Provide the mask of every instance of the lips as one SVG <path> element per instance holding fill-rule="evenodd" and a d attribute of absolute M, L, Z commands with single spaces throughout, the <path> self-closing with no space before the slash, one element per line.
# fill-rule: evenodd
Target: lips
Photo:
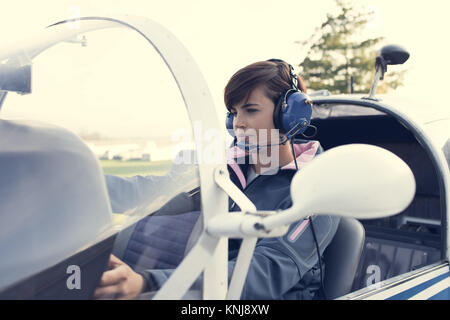
<path fill-rule="evenodd" d="M 248 139 L 248 135 L 247 135 L 241 130 L 235 132 L 236 134 L 236 138 L 237 136 L 238 141 L 247 141 Z"/>
<path fill-rule="evenodd" d="M 242 130 L 238 130 L 240 131 L 236 131 L 236 135 L 237 141 L 241 142 L 252 143 L 257 143 L 257 136 L 256 132 L 249 132 L 249 131 L 245 132 Z M 251 131 L 253 130 L 249 130 Z"/>
<path fill-rule="evenodd" d="M 237 139 L 238 141 L 247 142 L 256 142 L 256 137 L 247 135 L 237 135 Z"/>

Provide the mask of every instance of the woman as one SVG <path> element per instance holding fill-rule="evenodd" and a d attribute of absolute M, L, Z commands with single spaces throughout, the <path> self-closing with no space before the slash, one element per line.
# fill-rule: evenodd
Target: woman
<path fill-rule="evenodd" d="M 300 107 L 297 102 L 290 105 L 290 96 L 300 91 L 306 94 L 306 88 L 301 77 L 293 74 L 293 68 L 282 60 L 273 60 L 257 62 L 241 69 L 232 76 L 225 88 L 224 99 L 228 111 L 227 126 L 235 137 L 234 145 L 228 152 L 228 166 L 231 180 L 240 188 L 259 210 L 271 210 L 286 209 L 292 205 L 290 193 L 290 184 L 294 174 L 310 161 L 320 150 L 319 141 L 297 141 L 292 137 L 306 129 L 303 122 L 300 130 L 296 123 L 287 128 L 280 112 L 297 112 Z M 332 239 L 337 229 L 339 218 L 330 216 L 317 216 L 294 223 L 284 237 L 259 239 L 249 268 L 241 299 L 305 299 L 324 298 L 320 294 L 321 284 L 325 270 L 321 255 Z M 100 297 L 104 295 L 118 294 L 123 298 L 133 298 L 145 290 L 157 290 L 167 279 L 173 270 L 147 270 L 138 274 L 125 264 L 113 256 L 110 261 L 110 269 L 102 277 L 100 287 L 96 290 L 95 297 Z M 229 279 L 231 279 L 241 240 L 237 239 L 229 239 Z M 229 211 L 240 211 L 239 207 L 230 198 Z M 316 254 L 319 247 L 320 255 Z"/>

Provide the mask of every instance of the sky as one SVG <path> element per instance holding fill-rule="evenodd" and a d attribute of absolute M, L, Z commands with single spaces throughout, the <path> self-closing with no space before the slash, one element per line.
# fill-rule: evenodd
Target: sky
<path fill-rule="evenodd" d="M 221 124 L 225 119 L 225 108 L 223 104 L 223 89 L 234 72 L 250 63 L 271 58 L 280 58 L 296 66 L 304 59 L 306 52 L 297 42 L 308 39 L 326 18 L 327 13 L 333 13 L 337 9 L 334 0 L 307 1 L 303 0 L 250 0 L 244 1 L 184 0 L 152 1 L 124 0 L 68 1 L 64 0 L 16 1 L 1 0 L 0 21 L 0 50 L 3 43 L 26 36 L 60 20 L 81 16 L 121 15 L 126 14 L 143 16 L 158 22 L 174 34 L 191 53 L 207 81 Z M 79 133 L 100 133 L 106 136 L 134 137 L 139 136 L 160 136 L 188 126 L 188 120 L 180 94 L 169 72 L 156 52 L 138 35 L 129 31 L 112 29 L 87 35 L 87 47 L 66 43 L 47 51 L 33 61 L 33 94 L 24 96 L 9 94 L 0 113 L 3 118 L 28 117 L 62 125 Z M 393 66 L 388 69 L 407 68 L 404 84 L 396 93 L 412 98 L 431 101 L 430 112 L 447 113 L 450 117 L 450 105 L 441 100 L 448 90 L 447 85 L 449 70 L 449 48 L 447 33 L 450 28 L 448 16 L 450 2 L 445 0 L 414 1 L 398 0 L 356 0 L 354 4 L 372 9 L 375 13 L 362 37 L 386 37 L 385 44 L 400 44 L 412 55 L 403 67 Z"/>

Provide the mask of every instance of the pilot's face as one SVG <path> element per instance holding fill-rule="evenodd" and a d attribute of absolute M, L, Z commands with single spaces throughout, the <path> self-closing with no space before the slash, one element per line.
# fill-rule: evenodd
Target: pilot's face
<path fill-rule="evenodd" d="M 234 115 L 233 124 L 234 131 L 238 141 L 245 141 L 253 144 L 256 143 L 261 145 L 270 143 L 274 130 L 273 115 L 275 106 L 272 100 L 265 95 L 262 87 L 256 87 L 251 93 L 248 99 L 230 108 L 230 112 Z"/>

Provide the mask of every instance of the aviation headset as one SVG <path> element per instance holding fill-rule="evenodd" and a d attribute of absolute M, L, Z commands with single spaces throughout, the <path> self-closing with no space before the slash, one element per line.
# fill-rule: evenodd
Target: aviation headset
<path fill-rule="evenodd" d="M 310 138 L 302 133 L 310 126 L 310 122 L 312 111 L 312 103 L 308 96 L 299 89 L 297 77 L 294 72 L 294 68 L 282 60 L 278 59 L 270 59 L 266 61 L 278 63 L 286 63 L 290 68 L 291 88 L 281 94 L 276 103 L 274 108 L 273 119 L 275 128 L 280 130 L 280 132 L 286 135 L 286 139 L 281 143 L 283 144 L 298 134 L 303 134 L 306 138 Z M 228 132 L 234 137 L 235 137 L 233 125 L 234 116 L 232 113 L 228 112 L 226 120 L 226 127 Z"/>

